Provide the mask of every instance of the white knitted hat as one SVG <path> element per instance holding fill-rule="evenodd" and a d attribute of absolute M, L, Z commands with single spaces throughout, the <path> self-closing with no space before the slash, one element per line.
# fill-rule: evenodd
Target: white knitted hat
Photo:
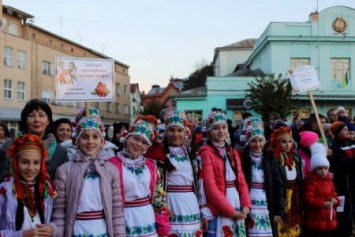
<path fill-rule="evenodd" d="M 325 146 L 321 143 L 315 142 L 317 143 L 312 144 L 310 148 L 311 148 L 311 170 L 314 170 L 315 168 L 324 166 L 329 168 L 330 164 L 327 158 L 327 152 Z"/>

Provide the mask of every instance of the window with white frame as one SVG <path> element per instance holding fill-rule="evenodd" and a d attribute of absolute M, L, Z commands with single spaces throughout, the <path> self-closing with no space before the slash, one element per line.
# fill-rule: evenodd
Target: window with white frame
<path fill-rule="evenodd" d="M 9 47 L 5 46 L 4 51 L 4 65 L 7 66 L 13 66 L 13 49 Z"/>
<path fill-rule="evenodd" d="M 128 92 L 128 86 L 126 85 L 124 85 L 124 94 L 127 94 Z"/>
<path fill-rule="evenodd" d="M 48 103 L 50 103 L 51 99 L 51 92 L 49 91 L 42 91 L 42 100 Z"/>
<path fill-rule="evenodd" d="M 18 33 L 18 24 L 14 22 L 10 22 L 9 25 L 9 33 L 13 35 L 16 35 L 17 37 Z"/>
<path fill-rule="evenodd" d="M 13 98 L 12 97 L 12 80 L 6 79 L 4 79 L 4 98 L 9 99 Z"/>
<path fill-rule="evenodd" d="M 125 115 L 129 114 L 129 106 L 128 105 L 124 105 L 123 112 Z"/>
<path fill-rule="evenodd" d="M 349 72 L 350 59 L 346 58 L 332 58 L 331 61 L 331 70 L 332 80 L 336 80 L 345 81 L 343 82 L 347 84 L 348 82 L 348 78 L 350 78 L 350 74 L 349 76 L 350 70 Z"/>
<path fill-rule="evenodd" d="M 17 85 L 17 99 L 20 100 L 25 100 L 25 82 L 18 82 Z"/>
<path fill-rule="evenodd" d="M 291 58 L 290 61 L 290 68 L 298 68 L 303 66 L 310 65 L 310 59 L 308 58 Z"/>
<path fill-rule="evenodd" d="M 18 51 L 18 58 L 17 56 L 18 62 L 18 68 L 24 70 L 26 69 L 26 52 L 22 51 Z"/>
<path fill-rule="evenodd" d="M 51 70 L 51 63 L 47 61 L 42 61 L 42 74 L 46 75 L 50 75 L 51 73 L 50 74 Z"/>
<path fill-rule="evenodd" d="M 118 115 L 120 112 L 120 103 L 116 103 L 115 106 L 115 111 Z"/>
<path fill-rule="evenodd" d="M 120 83 L 116 83 L 116 95 L 119 95 L 120 93 Z"/>
<path fill-rule="evenodd" d="M 106 111 L 108 112 L 112 112 L 111 106 L 111 102 L 106 102 Z"/>

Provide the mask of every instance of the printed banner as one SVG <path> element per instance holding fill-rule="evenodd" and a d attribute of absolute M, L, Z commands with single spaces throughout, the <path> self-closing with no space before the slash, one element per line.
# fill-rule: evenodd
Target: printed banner
<path fill-rule="evenodd" d="M 288 71 L 288 76 L 289 78 L 294 92 L 303 92 L 305 91 L 318 89 L 320 85 L 316 71 L 314 67 L 310 65 L 309 65 L 298 68 L 292 69 Z"/>
<path fill-rule="evenodd" d="M 56 90 L 56 102 L 75 102 L 82 101 L 80 102 L 98 101 L 96 102 L 105 101 L 111 101 L 115 100 L 114 89 L 114 63 L 112 59 L 100 59 L 76 58 L 56 57 L 55 60 L 56 72 L 55 76 Z"/>

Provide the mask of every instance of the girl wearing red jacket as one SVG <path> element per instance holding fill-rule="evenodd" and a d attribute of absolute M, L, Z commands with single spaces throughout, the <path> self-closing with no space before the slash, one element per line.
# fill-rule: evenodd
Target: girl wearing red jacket
<path fill-rule="evenodd" d="M 225 139 L 228 135 L 228 128 L 225 115 L 220 112 L 211 112 L 206 121 L 206 126 L 209 138 L 207 144 L 201 147 L 199 151 L 199 155 L 202 160 L 202 167 L 203 185 L 206 197 L 206 207 L 210 210 L 213 215 L 208 222 L 208 236 L 246 236 L 245 226 L 244 221 L 251 209 L 251 202 L 247 184 L 244 177 L 241 166 L 241 162 L 237 152 L 225 143 Z"/>
<path fill-rule="evenodd" d="M 311 146 L 312 157 L 311 158 L 311 172 L 307 175 L 304 181 L 305 216 L 304 221 L 305 232 L 303 236 L 308 237 L 316 236 L 325 237 L 331 237 L 331 231 L 335 229 L 337 225 L 336 214 L 335 208 L 340 202 L 337 196 L 334 185 L 332 181 L 332 174 L 328 172 L 329 166 L 329 162 L 326 156 L 326 149 L 322 143 L 316 143 Z"/>

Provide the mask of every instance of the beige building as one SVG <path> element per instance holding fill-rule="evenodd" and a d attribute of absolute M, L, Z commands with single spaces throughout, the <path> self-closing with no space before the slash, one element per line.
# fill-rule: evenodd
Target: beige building
<path fill-rule="evenodd" d="M 111 58 L 77 43 L 64 38 L 32 24 L 33 16 L 10 6 L 2 5 L 2 0 L 0 0 L 0 41 L 0 55 L 3 59 L 3 63 L 0 63 L 0 121 L 5 122 L 13 132 L 17 131 L 21 111 L 27 100 L 34 98 L 40 98 L 49 103 L 53 112 L 53 120 L 57 119 L 61 117 L 72 119 L 78 108 L 84 106 L 84 102 L 75 102 L 57 103 L 55 99 L 55 84 L 54 69 L 55 57 L 65 57 L 88 58 L 110 59 Z M 109 124 L 121 121 L 129 122 L 130 118 L 130 85 L 129 66 L 114 59 L 115 101 L 109 102 L 90 102 L 89 106 L 99 108 L 102 114 L 104 123 Z"/>

